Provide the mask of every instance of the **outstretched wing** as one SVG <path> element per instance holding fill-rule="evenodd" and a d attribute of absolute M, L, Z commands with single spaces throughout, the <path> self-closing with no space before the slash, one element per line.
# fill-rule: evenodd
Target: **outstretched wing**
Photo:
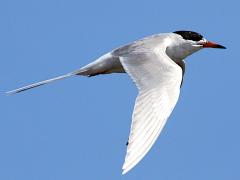
<path fill-rule="evenodd" d="M 161 50 L 149 52 L 149 49 L 148 52 L 139 52 L 121 57 L 119 58 L 125 70 L 135 83 L 139 91 L 139 93 L 136 99 L 135 105 L 132 117 L 131 129 L 128 142 L 127 151 L 124 164 L 122 168 L 124 174 L 134 167 L 146 154 L 150 149 L 156 140 L 164 126 L 176 103 L 178 99 L 180 91 L 180 87 L 182 79 L 182 69 L 166 55 L 165 50 Z"/>

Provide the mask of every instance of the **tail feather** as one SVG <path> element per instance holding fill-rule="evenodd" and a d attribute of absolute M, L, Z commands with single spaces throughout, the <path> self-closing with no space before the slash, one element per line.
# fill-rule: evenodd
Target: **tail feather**
<path fill-rule="evenodd" d="M 115 72 L 124 72 L 120 63 L 120 61 L 111 55 L 110 54 L 106 54 L 95 61 L 73 72 L 57 77 L 47 80 L 39 82 L 22 87 L 5 93 L 9 95 L 14 94 L 30 89 L 47 84 L 51 82 L 59 80 L 75 75 L 79 75 L 86 76 L 90 77 L 95 75 L 102 74 L 110 73 Z M 113 70 L 115 71 L 110 71 Z"/>
<path fill-rule="evenodd" d="M 25 91 L 33 88 L 47 84 L 51 82 L 59 80 L 75 75 L 74 73 L 70 73 L 68 74 L 67 74 L 60 76 L 50 79 L 39 82 L 25 86 L 11 91 L 6 92 L 7 95 L 10 95 Z"/>

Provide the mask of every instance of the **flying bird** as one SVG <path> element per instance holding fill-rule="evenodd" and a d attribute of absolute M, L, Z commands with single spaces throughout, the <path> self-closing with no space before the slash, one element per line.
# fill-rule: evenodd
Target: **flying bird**
<path fill-rule="evenodd" d="M 127 144 L 127 150 L 125 160 L 122 169 L 124 174 L 134 167 L 147 153 L 153 145 L 161 132 L 167 120 L 174 108 L 178 100 L 185 70 L 185 64 L 184 59 L 188 56 L 204 48 L 218 48 L 225 49 L 225 47 L 207 40 L 203 36 L 196 32 L 190 31 L 177 31 L 170 33 L 163 33 L 150 36 L 144 38 L 133 42 L 113 50 L 102 56 L 93 62 L 77 70 L 61 76 L 33 84 L 7 92 L 7 94 L 14 94 L 52 82 L 76 75 L 80 75 L 90 77 L 102 74 L 119 73 L 127 73 L 135 84 L 139 92 L 135 102 L 132 118 L 131 130 Z"/>

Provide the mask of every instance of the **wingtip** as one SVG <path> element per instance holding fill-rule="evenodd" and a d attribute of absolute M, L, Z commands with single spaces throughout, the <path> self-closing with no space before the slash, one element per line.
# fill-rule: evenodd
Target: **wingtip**
<path fill-rule="evenodd" d="M 127 165 L 125 161 L 122 167 L 122 175 L 124 175 L 129 172 L 132 168 Z"/>
<path fill-rule="evenodd" d="M 123 169 L 122 170 L 122 175 L 125 175 L 128 171 L 129 170 Z"/>

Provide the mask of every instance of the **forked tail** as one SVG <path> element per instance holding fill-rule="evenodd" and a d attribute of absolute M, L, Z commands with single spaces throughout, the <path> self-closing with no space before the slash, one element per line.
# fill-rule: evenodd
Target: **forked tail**
<path fill-rule="evenodd" d="M 124 72 L 124 71 L 118 58 L 108 53 L 109 54 L 104 55 L 95 61 L 77 70 L 67 74 L 57 77 L 43 81 L 28 85 L 5 93 L 9 95 L 14 94 L 30 89 L 47 84 L 51 82 L 59 80 L 75 75 L 79 75 L 91 77 L 99 74 L 106 74 L 114 72 Z"/>
<path fill-rule="evenodd" d="M 10 95 L 14 94 L 30 89 L 46 84 L 50 83 L 51 82 L 59 80 L 75 75 L 74 73 L 68 73 L 68 74 L 60 76 L 50 79 L 39 82 L 25 86 L 11 91 L 6 92 L 7 95 Z"/>

